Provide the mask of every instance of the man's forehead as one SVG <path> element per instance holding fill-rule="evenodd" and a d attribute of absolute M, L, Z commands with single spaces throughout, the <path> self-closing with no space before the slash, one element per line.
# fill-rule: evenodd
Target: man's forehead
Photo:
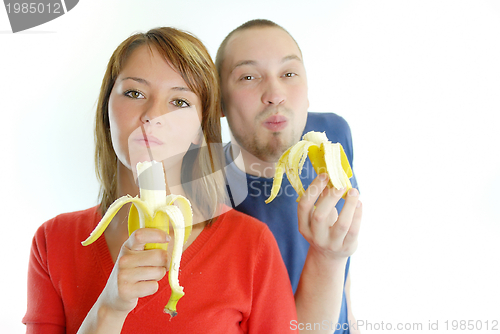
<path fill-rule="evenodd" d="M 278 27 L 254 27 L 235 32 L 228 41 L 225 52 L 225 59 L 229 61 L 231 67 L 241 64 L 257 64 L 261 57 L 266 59 L 271 56 L 281 62 L 292 60 L 297 60 L 302 61 L 302 55 L 300 50 L 294 39 L 284 30 Z"/>

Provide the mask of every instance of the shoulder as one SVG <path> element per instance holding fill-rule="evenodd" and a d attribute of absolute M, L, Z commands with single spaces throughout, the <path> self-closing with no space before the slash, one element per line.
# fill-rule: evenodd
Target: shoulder
<path fill-rule="evenodd" d="M 55 281 L 66 275 L 72 276 L 76 270 L 68 271 L 67 268 L 73 268 L 76 260 L 83 271 L 85 260 L 92 262 L 95 260 L 91 248 L 81 246 L 81 242 L 88 236 L 93 228 L 100 219 L 100 215 L 96 207 L 85 210 L 61 214 L 49 220 L 40 226 L 36 232 L 33 238 L 31 250 L 30 266 L 39 266 L 49 273 L 51 279 Z"/>
<path fill-rule="evenodd" d="M 221 216 L 222 220 L 221 223 L 228 225 L 235 231 L 259 232 L 263 231 L 268 230 L 267 225 L 255 218 L 249 215 L 231 208 Z"/>
<path fill-rule="evenodd" d="M 60 214 L 42 224 L 38 229 L 34 238 L 41 239 L 39 238 L 48 239 L 59 239 L 61 238 L 66 239 L 73 237 L 88 236 L 101 217 L 97 206 L 88 209 Z"/>
<path fill-rule="evenodd" d="M 313 131 L 323 131 L 341 133 L 350 133 L 350 129 L 349 125 L 346 120 L 342 117 L 334 113 L 326 113 L 308 112 L 307 122 L 304 132 Z"/>
<path fill-rule="evenodd" d="M 348 157 L 352 166 L 352 157 L 353 153 L 352 146 L 352 136 L 350 128 L 346 120 L 342 117 L 333 113 L 317 113 L 309 112 L 305 129 L 304 128 L 304 133 L 311 131 L 325 132 L 326 135 L 329 140 L 334 143 L 341 143 Z"/>
<path fill-rule="evenodd" d="M 240 242 L 252 244 L 256 246 L 262 244 L 267 245 L 270 243 L 275 244 L 276 242 L 272 233 L 267 225 L 259 220 L 249 215 L 233 209 L 230 209 L 222 215 L 218 221 L 222 230 L 226 233 L 230 235 L 230 239 Z"/>

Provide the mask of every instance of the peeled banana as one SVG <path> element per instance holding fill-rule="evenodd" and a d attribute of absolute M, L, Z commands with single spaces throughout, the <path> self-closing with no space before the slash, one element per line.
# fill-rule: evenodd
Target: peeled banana
<path fill-rule="evenodd" d="M 179 195 L 166 195 L 166 185 L 162 162 L 150 161 L 152 162 L 139 162 L 136 167 L 140 192 L 140 197 L 134 197 L 127 195 L 118 199 L 110 206 L 102 219 L 86 240 L 81 243 L 85 246 L 90 245 L 100 237 L 113 218 L 124 204 L 133 203 L 129 212 L 128 223 L 129 235 L 139 228 L 159 228 L 169 234 L 169 225 L 172 224 L 175 236 L 173 249 L 168 278 L 171 289 L 171 296 L 163 311 L 174 317 L 177 313 L 176 306 L 179 299 L 184 295 L 183 288 L 179 284 L 178 276 L 183 246 L 191 233 L 192 228 L 193 214 L 189 200 Z M 146 244 L 145 249 L 160 248 L 166 250 L 169 244 L 154 244 Z"/>
<path fill-rule="evenodd" d="M 349 162 L 342 146 L 340 143 L 331 143 L 324 132 L 318 132 L 312 131 L 305 134 L 301 140 L 282 154 L 275 168 L 275 172 L 270 197 L 264 202 L 268 205 L 277 195 L 281 187 L 284 171 L 290 183 L 298 194 L 298 202 L 305 191 L 300 179 L 300 175 L 307 156 L 308 156 L 317 174 L 326 173 L 329 177 L 328 187 L 334 187 L 338 189 L 346 188 L 343 197 L 352 187 L 349 178 L 353 175 Z"/>

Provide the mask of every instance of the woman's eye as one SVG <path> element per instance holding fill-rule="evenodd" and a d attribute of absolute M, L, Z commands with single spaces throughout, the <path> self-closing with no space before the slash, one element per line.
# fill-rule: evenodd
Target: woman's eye
<path fill-rule="evenodd" d="M 253 80 L 255 78 L 252 76 L 248 75 L 243 77 L 242 76 L 242 80 L 247 81 Z"/>
<path fill-rule="evenodd" d="M 288 77 L 292 77 L 296 76 L 296 74 L 294 73 L 289 72 L 291 73 L 287 73 L 283 76 Z"/>
<path fill-rule="evenodd" d="M 143 99 L 144 97 L 144 95 L 143 94 L 139 92 L 134 90 L 129 90 L 131 91 L 126 91 L 125 94 L 127 96 L 134 99 Z"/>
<path fill-rule="evenodd" d="M 185 108 L 190 106 L 190 104 L 186 101 L 182 99 L 176 99 L 175 101 L 174 99 L 172 103 L 175 104 L 173 105 L 179 108 Z"/>

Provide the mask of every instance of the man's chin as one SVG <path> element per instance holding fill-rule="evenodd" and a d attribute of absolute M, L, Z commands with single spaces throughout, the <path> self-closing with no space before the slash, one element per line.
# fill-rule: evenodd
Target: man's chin
<path fill-rule="evenodd" d="M 261 150 L 259 150 L 257 157 L 262 160 L 269 163 L 276 163 L 285 151 L 291 146 L 293 146 L 286 143 L 282 143 L 270 142 Z"/>
<path fill-rule="evenodd" d="M 271 163 L 276 163 L 284 152 L 290 147 L 294 144 L 293 139 L 284 140 L 281 136 L 274 136 L 265 140 L 258 140 L 256 136 L 250 141 L 243 141 L 242 138 L 235 136 L 235 139 L 238 145 L 257 158 L 264 162 Z"/>
<path fill-rule="evenodd" d="M 278 162 L 280 157 L 281 157 L 281 154 L 272 154 L 268 153 L 264 154 L 260 153 L 259 154 L 257 157 L 261 160 L 267 163 L 276 163 Z"/>

